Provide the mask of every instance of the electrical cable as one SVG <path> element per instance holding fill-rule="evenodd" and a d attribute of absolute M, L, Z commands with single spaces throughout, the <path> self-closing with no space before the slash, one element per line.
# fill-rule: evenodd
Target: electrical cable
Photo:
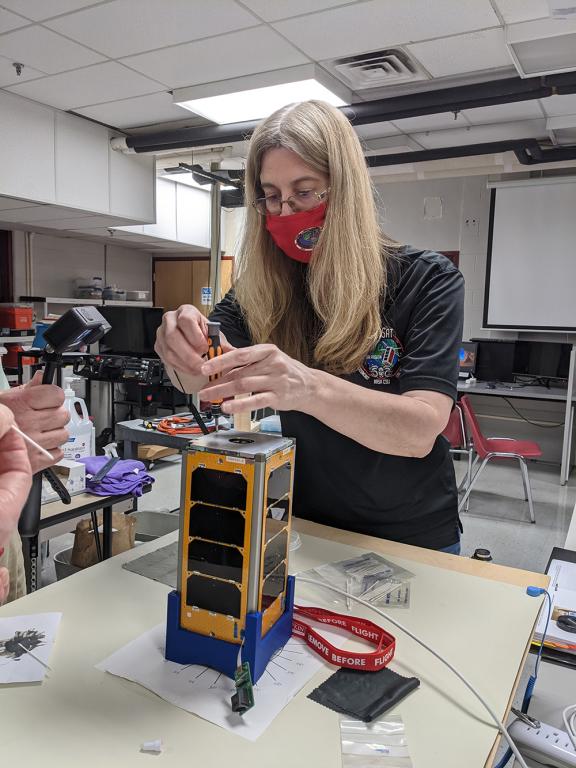
<path fill-rule="evenodd" d="M 526 686 L 521 707 L 521 712 L 527 714 L 529 706 L 537 679 L 541 657 L 544 647 L 544 639 L 547 633 L 552 611 L 552 600 L 548 591 L 542 588 L 530 587 L 527 590 L 527 594 L 534 597 L 545 595 L 548 600 L 548 612 L 541 643 L 540 643 L 533 675 L 530 676 Z M 508 748 L 494 768 L 504 768 L 508 763 L 512 755 L 512 750 Z"/>
<path fill-rule="evenodd" d="M 205 435 L 209 434 L 209 430 L 204 421 L 200 413 L 192 401 L 190 399 L 190 407 L 196 421 L 202 433 Z M 173 369 L 174 373 L 183 393 L 185 393 L 185 389 L 176 370 L 177 369 Z"/>
<path fill-rule="evenodd" d="M 543 423 L 534 421 L 529 419 L 520 412 L 512 403 L 507 397 L 503 397 L 504 400 L 521 419 L 534 426 L 544 428 L 558 428 L 564 426 L 564 422 L 548 424 Z"/>
<path fill-rule="evenodd" d="M 528 768 L 527 765 L 503 723 L 498 717 L 492 708 L 470 682 L 448 661 L 440 654 L 418 637 L 402 624 L 385 612 L 368 602 L 350 593 L 326 583 L 297 575 L 298 582 L 311 584 L 328 589 L 354 601 L 372 610 L 383 618 L 387 620 L 424 648 L 447 667 L 461 681 L 486 709 L 507 741 L 512 752 L 522 768 Z"/>

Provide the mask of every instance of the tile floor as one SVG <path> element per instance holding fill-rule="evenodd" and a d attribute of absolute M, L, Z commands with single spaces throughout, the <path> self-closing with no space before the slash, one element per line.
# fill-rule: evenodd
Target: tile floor
<path fill-rule="evenodd" d="M 521 473 L 517 463 L 504 463 L 489 465 L 480 477 L 471 495 L 469 514 L 462 514 L 464 530 L 462 541 L 462 554 L 469 557 L 477 547 L 490 549 L 494 562 L 506 565 L 536 571 L 544 571 L 553 546 L 563 546 L 570 523 L 576 498 L 576 472 L 565 487 L 559 486 L 559 467 L 535 462 L 529 464 L 529 473 L 533 497 L 536 521 L 534 525 L 529 522 L 528 505 L 524 500 Z M 461 478 L 465 470 L 465 462 L 456 462 L 457 479 Z"/>

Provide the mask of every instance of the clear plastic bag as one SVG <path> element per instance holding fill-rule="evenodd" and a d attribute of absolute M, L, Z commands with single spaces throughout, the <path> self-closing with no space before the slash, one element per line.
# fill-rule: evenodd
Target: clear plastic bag
<path fill-rule="evenodd" d="M 395 607 L 408 608 L 410 604 L 410 580 L 414 577 L 412 573 L 392 563 L 376 553 L 366 553 L 357 557 L 337 562 L 324 564 L 308 571 L 307 575 L 334 586 L 379 607 Z M 352 607 L 344 597 L 337 602 L 346 603 L 348 610 Z"/>
<path fill-rule="evenodd" d="M 342 758 L 342 768 L 414 768 L 409 752 L 403 719 L 397 714 L 386 714 L 385 718 L 368 724 L 361 721 L 341 718 L 340 723 Z"/>

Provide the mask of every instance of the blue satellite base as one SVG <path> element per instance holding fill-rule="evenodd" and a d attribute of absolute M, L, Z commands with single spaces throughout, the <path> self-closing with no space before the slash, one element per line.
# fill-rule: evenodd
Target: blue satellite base
<path fill-rule="evenodd" d="M 205 665 L 218 671 L 233 679 L 238 665 L 239 644 L 207 636 L 184 629 L 180 625 L 180 595 L 176 590 L 168 594 L 168 602 L 165 658 L 181 664 L 192 664 Z M 249 663 L 253 683 L 261 677 L 274 653 L 286 644 L 291 636 L 294 600 L 295 580 L 293 576 L 288 576 L 285 597 L 285 611 L 266 634 L 262 637 L 262 612 L 247 613 L 241 661 Z"/>

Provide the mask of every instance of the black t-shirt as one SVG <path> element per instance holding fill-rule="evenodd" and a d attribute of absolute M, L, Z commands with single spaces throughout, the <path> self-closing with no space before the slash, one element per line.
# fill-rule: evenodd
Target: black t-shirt
<path fill-rule="evenodd" d="M 448 547 L 458 541 L 457 488 L 448 442 L 439 435 L 431 452 L 424 459 L 394 456 L 371 450 L 303 412 L 281 412 L 282 433 L 297 440 L 294 497 L 294 512 L 296 516 L 344 529 L 434 549 Z M 462 337 L 464 282 L 461 273 L 445 256 L 434 252 L 403 248 L 389 260 L 387 298 L 382 310 L 383 336 L 358 372 L 341 377 L 360 386 L 400 395 L 411 390 L 432 390 L 456 399 L 459 349 Z M 252 343 L 238 303 L 231 291 L 214 309 L 210 318 L 220 322 L 224 333 L 231 344 L 241 347 Z"/>

